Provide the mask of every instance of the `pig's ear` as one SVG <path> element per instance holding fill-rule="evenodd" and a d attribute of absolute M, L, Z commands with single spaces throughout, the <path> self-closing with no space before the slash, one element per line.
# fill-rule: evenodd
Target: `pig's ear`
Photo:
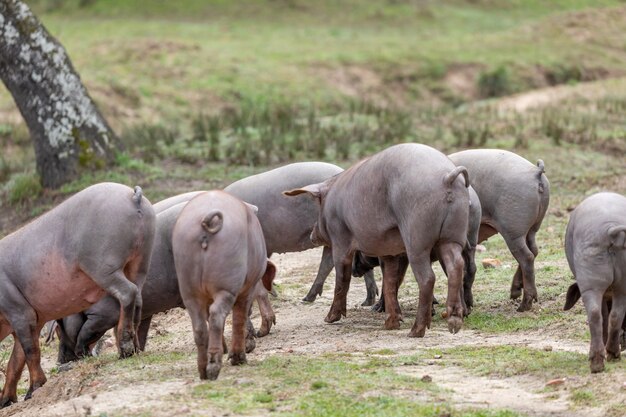
<path fill-rule="evenodd" d="M 256 214 L 257 214 L 259 209 L 258 208 L 257 206 L 246 202 L 243 202 Z"/>
<path fill-rule="evenodd" d="M 270 261 L 268 259 L 267 263 L 266 270 L 262 278 L 261 279 L 263 284 L 267 291 L 271 291 L 272 289 L 272 283 L 276 273 L 276 268 L 274 264 Z"/>
<path fill-rule="evenodd" d="M 318 199 L 321 198 L 323 183 L 314 184 L 310 185 L 304 187 L 283 192 L 283 195 L 290 196 L 296 196 L 302 194 L 307 193 Z"/>
<path fill-rule="evenodd" d="M 612 246 L 616 247 L 618 249 L 626 249 L 626 226 L 618 225 L 620 226 L 615 226 L 610 228 L 608 232 L 610 240 Z"/>

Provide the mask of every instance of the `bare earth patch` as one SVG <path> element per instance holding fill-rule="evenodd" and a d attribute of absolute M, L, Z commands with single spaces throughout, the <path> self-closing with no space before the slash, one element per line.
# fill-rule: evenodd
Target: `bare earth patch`
<path fill-rule="evenodd" d="M 361 280 L 354 278 L 349 296 L 348 317 L 335 324 L 329 325 L 322 322 L 332 300 L 332 274 L 322 296 L 312 304 L 301 303 L 316 270 L 321 251 L 317 249 L 307 252 L 275 256 L 279 297 L 273 300 L 278 322 L 269 335 L 257 341 L 257 349 L 247 357 L 252 361 L 261 361 L 276 355 L 300 355 L 315 357 L 326 354 L 372 355 L 382 351 L 386 358 L 398 358 L 397 374 L 419 377 L 430 375 L 433 384 L 443 389 L 445 401 L 457 409 L 505 409 L 533 416 L 604 416 L 607 403 L 601 402 L 595 407 L 577 406 L 571 402 L 571 390 L 596 386 L 605 387 L 612 404 L 625 404 L 626 392 L 621 386 L 626 380 L 626 374 L 622 371 L 571 378 L 556 388 L 546 388 L 547 379 L 531 375 L 518 375 L 511 377 L 483 376 L 461 366 L 458 361 L 446 356 L 422 359 L 415 363 L 403 364 L 399 356 L 414 355 L 430 348 L 516 346 L 555 351 L 587 353 L 587 342 L 566 340 L 555 334 L 536 332 L 501 334 L 485 334 L 465 329 L 456 335 L 450 335 L 444 322 L 437 317 L 423 340 L 406 337 L 414 319 L 415 306 L 405 302 L 403 329 L 395 331 L 382 330 L 384 316 L 359 305 L 365 297 L 365 286 Z M 51 376 L 48 383 L 38 391 L 32 400 L 19 403 L 1 411 L 0 416 L 32 416 L 143 415 L 163 416 L 177 414 L 223 415 L 225 410 L 207 409 L 206 401 L 199 405 L 191 398 L 191 390 L 200 384 L 195 370 L 195 348 L 189 318 L 184 310 L 177 309 L 154 318 L 147 350 L 165 355 L 183 355 L 181 360 L 147 361 L 145 354 L 131 360 L 138 362 L 130 366 L 115 358 L 115 347 L 109 346 L 100 357 L 81 362 L 68 371 Z M 56 344 L 45 351 L 44 367 L 49 376 L 54 363 Z M 222 371 L 221 378 L 235 371 L 228 363 Z M 257 324 L 260 317 L 255 313 L 253 320 Z M 254 374 L 246 373 L 249 378 L 254 379 Z"/>

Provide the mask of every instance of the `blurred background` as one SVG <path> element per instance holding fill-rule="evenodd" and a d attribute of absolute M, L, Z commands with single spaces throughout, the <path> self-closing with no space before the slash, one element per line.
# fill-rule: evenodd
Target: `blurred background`
<path fill-rule="evenodd" d="M 0 84 L 0 236 L 9 224 L 40 213 L 66 195 L 97 181 L 110 180 L 149 187 L 152 200 L 197 187 L 219 187 L 240 177 L 291 161 L 328 160 L 345 166 L 388 145 L 408 141 L 425 143 L 447 152 L 466 147 L 503 147 L 535 159 L 551 154 L 568 161 L 595 155 L 623 157 L 626 150 L 626 3 L 616 0 L 320 0 L 180 0 L 26 0 L 45 27 L 65 48 L 90 95 L 121 140 L 114 168 L 83 170 L 79 179 L 54 191 L 40 188 L 30 136 L 10 93 Z"/>

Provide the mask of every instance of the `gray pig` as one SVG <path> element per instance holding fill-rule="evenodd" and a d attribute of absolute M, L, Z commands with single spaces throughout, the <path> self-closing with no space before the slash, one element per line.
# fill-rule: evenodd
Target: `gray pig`
<path fill-rule="evenodd" d="M 472 288 L 476 273 L 475 256 L 481 219 L 481 206 L 477 195 L 472 186 L 468 187 L 470 202 L 467 241 L 463 249 L 462 254 L 465 262 L 463 284 L 463 295 L 462 299 L 465 304 L 466 316 L 470 313 L 474 304 Z M 363 274 L 377 266 L 380 266 L 379 258 L 367 257 L 358 251 L 353 262 L 352 273 L 353 276 L 363 276 Z M 380 297 L 379 301 L 371 308 L 375 311 L 380 312 L 385 312 L 384 297 Z M 434 250 L 431 254 L 431 262 L 437 261 L 437 255 Z M 441 264 L 445 273 L 445 266 L 442 262 Z"/>
<path fill-rule="evenodd" d="M 480 199 L 482 210 L 482 218 L 479 236 L 479 243 L 498 233 L 502 235 L 509 249 L 519 264 L 513 279 L 510 294 L 512 299 L 518 298 L 523 291 L 524 295 L 518 311 L 530 310 L 533 301 L 537 300 L 534 271 L 534 260 L 538 253 L 535 236 L 540 227 L 549 203 L 549 183 L 545 174 L 543 161 L 539 160 L 536 166 L 512 152 L 494 149 L 479 149 L 458 152 L 448 156 L 457 165 L 465 166 L 469 172 L 473 186 Z"/>
<path fill-rule="evenodd" d="M 152 206 L 156 209 L 156 230 L 151 259 L 146 280 L 141 291 L 142 297 L 142 310 L 141 321 L 137 332 L 138 336 L 139 349 L 144 351 L 151 320 L 153 315 L 177 307 L 184 307 L 181 296 L 180 297 L 172 253 L 171 237 L 174 224 L 185 203 L 184 202 L 171 206 L 157 203 Z M 62 364 L 86 356 L 89 351 L 89 346 L 99 340 L 107 331 L 115 326 L 119 320 L 120 308 L 118 300 L 111 296 L 106 296 L 97 303 L 80 313 L 69 316 L 57 321 L 60 330 L 59 343 L 58 362 Z"/>
<path fill-rule="evenodd" d="M 342 168 L 332 164 L 321 162 L 302 162 L 291 164 L 239 180 L 228 186 L 223 190 L 247 202 L 256 205 L 259 209 L 258 215 L 263 231 L 269 256 L 274 253 L 297 252 L 313 248 L 315 246 L 309 238 L 319 214 L 319 205 L 309 199 L 293 199 L 285 197 L 281 192 L 310 184 L 324 181 L 342 172 Z M 332 272 L 333 262 L 329 247 L 324 247 L 321 261 L 314 284 L 302 301 L 313 302 L 317 295 L 321 295 L 325 278 Z M 362 305 L 373 305 L 377 291 L 373 273 L 369 272 L 365 277 L 368 296 Z"/>
<path fill-rule="evenodd" d="M 383 281 L 386 309 L 389 315 L 385 323 L 386 329 L 398 329 L 401 318 L 400 308 L 397 298 L 398 285 L 408 266 L 402 259 L 405 253 L 419 286 L 419 300 L 417 317 L 409 336 L 422 338 L 430 324 L 435 276 L 431 266 L 430 254 L 434 250 L 445 266 L 448 276 L 447 314 L 449 330 L 454 333 L 458 332 L 462 324 L 464 312 L 461 296 L 461 289 L 464 261 L 461 253 L 467 239 L 469 202 L 467 170 L 463 167 L 456 167 L 445 155 L 430 147 L 418 144 L 399 144 L 386 149 L 358 163 L 349 169 L 325 182 L 285 192 L 291 196 L 307 193 L 317 198 L 321 205 L 320 215 L 311 236 L 314 243 L 331 246 L 336 274 L 335 297 L 325 321 L 331 323 L 346 315 L 347 296 L 354 253 L 358 250 L 369 256 L 381 257 L 383 265 Z"/>
<path fill-rule="evenodd" d="M 226 316 L 232 311 L 232 343 L 229 355 L 232 366 L 245 363 L 245 338 L 247 317 L 254 297 L 255 287 L 260 279 L 268 290 L 275 275 L 275 267 L 268 259 L 262 230 L 256 215 L 250 207 L 231 195 L 221 191 L 209 191 L 195 197 L 187 203 L 177 219 L 172 236 L 173 252 L 181 296 L 191 319 L 198 353 L 198 370 L 201 379 L 216 379 L 220 373 L 223 351 L 223 333 Z"/>
<path fill-rule="evenodd" d="M 581 296 L 586 309 L 591 336 L 591 340 L 589 357 L 591 372 L 596 373 L 604 370 L 605 358 L 620 359 L 620 331 L 623 327 L 626 310 L 626 197 L 613 193 L 604 192 L 592 195 L 584 200 L 571 214 L 565 237 L 565 250 L 569 266 L 577 282 L 568 288 L 565 310 L 570 309 Z"/>
<path fill-rule="evenodd" d="M 260 281 L 257 285 L 255 292 L 255 298 L 258 304 L 262 322 L 259 332 L 254 332 L 251 321 L 247 324 L 252 327 L 249 329 L 258 337 L 262 337 L 269 334 L 272 324 L 275 324 L 275 314 L 270 303 L 267 290 L 263 286 L 263 285 Z M 187 202 L 196 196 L 207 191 L 192 191 L 168 198 L 154 204 L 154 208 L 157 213 L 161 210 L 167 209 L 182 202 Z M 254 212 L 258 215 L 258 207 L 249 202 L 244 202 L 250 205 Z M 263 210 L 271 210 L 271 208 L 263 206 Z M 247 343 L 251 344 L 255 341 L 248 339 Z M 267 257 L 271 256 L 270 252 Z"/>
<path fill-rule="evenodd" d="M 30 386 L 25 398 L 30 398 L 33 392 L 47 381 L 40 364 L 39 332 L 45 323 L 83 310 L 96 302 L 107 292 L 117 298 L 123 307 L 119 326 L 120 352 L 121 357 L 132 355 L 136 348 L 134 316 L 138 314 L 141 302 L 138 286 L 142 284 L 147 272 L 154 235 L 154 212 L 149 201 L 143 197 L 139 187 L 132 189 L 121 184 L 101 183 L 87 188 L 71 197 L 56 207 L 0 241 L 0 341 L 13 332 L 14 346 L 6 371 L 6 379 L 0 400 L 1 408 L 17 401 L 17 384 L 24 366 L 28 365 Z"/>
<path fill-rule="evenodd" d="M 185 307 L 179 293 L 177 277 L 172 252 L 171 236 L 174 225 L 179 214 L 186 203 L 204 190 L 177 195 L 153 204 L 153 208 L 156 214 L 156 232 L 151 261 L 146 280 L 141 293 L 143 302 L 141 320 L 137 333 L 140 351 L 144 351 L 151 320 L 153 315 L 178 307 Z M 62 364 L 87 356 L 91 345 L 99 340 L 106 332 L 117 324 L 119 319 L 119 304 L 114 297 L 106 296 L 98 302 L 84 311 L 58 320 L 59 348 L 57 361 Z M 272 306 L 266 307 L 260 301 L 264 324 L 270 321 L 273 316 Z M 254 345 L 253 332 L 250 332 L 246 344 L 246 351 L 251 351 Z"/>

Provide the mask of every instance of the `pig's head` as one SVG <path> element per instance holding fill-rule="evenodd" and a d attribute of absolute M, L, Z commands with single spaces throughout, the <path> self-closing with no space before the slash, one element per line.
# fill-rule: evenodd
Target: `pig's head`
<path fill-rule="evenodd" d="M 330 240 L 326 230 L 326 224 L 323 212 L 325 200 L 327 194 L 334 179 L 334 177 L 322 183 L 308 185 L 304 187 L 283 192 L 284 195 L 289 196 L 298 196 L 302 194 L 307 194 L 316 199 L 320 206 L 320 213 L 317 221 L 314 225 L 310 237 L 312 244 L 319 246 L 330 246 Z"/>

